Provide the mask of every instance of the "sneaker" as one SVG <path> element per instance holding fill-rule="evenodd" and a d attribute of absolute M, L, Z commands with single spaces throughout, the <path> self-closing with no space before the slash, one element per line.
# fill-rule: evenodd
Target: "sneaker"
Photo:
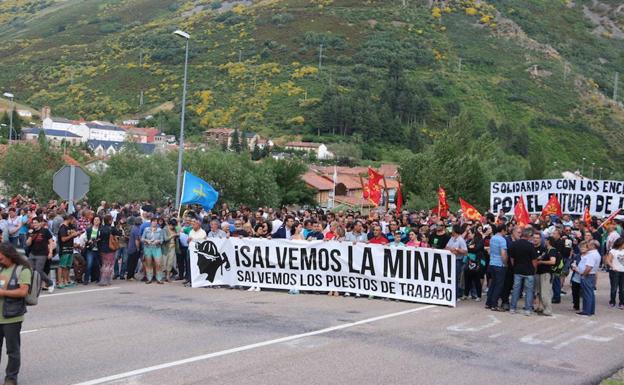
<path fill-rule="evenodd" d="M 145 283 L 147 284 L 151 284 L 152 282 L 152 280 L 146 280 Z"/>
<path fill-rule="evenodd" d="M 609 304 L 609 308 L 615 308 L 615 304 L 611 303 Z"/>
<path fill-rule="evenodd" d="M 530 316 L 532 315 L 532 311 L 529 310 L 525 310 L 524 313 L 525 316 Z"/>
<path fill-rule="evenodd" d="M 468 298 L 468 297 L 464 295 L 464 296 L 461 297 L 460 300 L 467 300 Z"/>
<path fill-rule="evenodd" d="M 370 295 L 369 294 L 368 299 L 373 299 L 376 297 L 372 295 Z"/>
<path fill-rule="evenodd" d="M 344 293 L 345 298 L 346 297 L 350 297 L 351 294 L 349 293 Z"/>
<path fill-rule="evenodd" d="M 475 297 L 475 302 L 480 302 L 481 300 L 480 296 L 479 298 L 478 296 L 476 299 Z"/>
<path fill-rule="evenodd" d="M 514 309 L 510 309 L 509 312 L 511 314 L 516 314 L 516 310 Z"/>
<path fill-rule="evenodd" d="M 52 294 L 54 292 L 55 288 L 55 283 L 53 282 L 52 281 L 51 285 L 48 286 L 48 294 Z"/>
<path fill-rule="evenodd" d="M 59 284 L 56 288 L 60 289 L 64 289 L 65 287 L 65 285 Z"/>
<path fill-rule="evenodd" d="M 618 307 L 618 309 L 623 310 L 624 310 L 624 304 L 620 304 Z"/>
<path fill-rule="evenodd" d="M 248 289 L 247 290 L 248 292 L 252 292 L 255 291 L 253 286 Z"/>
<path fill-rule="evenodd" d="M 580 312 L 575 313 L 580 316 L 589 316 L 589 315 L 588 313 Z"/>
<path fill-rule="evenodd" d="M 563 290 L 562 290 L 559 292 L 563 295 L 567 295 L 567 292 Z"/>
<path fill-rule="evenodd" d="M 261 290 L 261 288 L 257 286 L 256 286 L 253 291 L 256 292 L 260 292 Z"/>
<path fill-rule="evenodd" d="M 164 282 L 160 280 L 157 280 L 156 283 L 158 284 L 162 284 L 160 285 L 164 284 Z"/>

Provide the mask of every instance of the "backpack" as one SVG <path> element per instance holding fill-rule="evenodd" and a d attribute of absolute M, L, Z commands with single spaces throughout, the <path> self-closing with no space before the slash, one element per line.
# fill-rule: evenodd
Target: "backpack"
<path fill-rule="evenodd" d="M 120 248 L 119 237 L 119 236 L 114 235 L 113 236 L 112 231 L 109 236 L 109 241 L 108 245 L 110 250 L 113 251 L 115 251 L 119 249 Z"/>
<path fill-rule="evenodd" d="M 473 260 L 472 261 L 469 257 L 466 266 L 466 270 L 470 271 L 471 272 L 477 272 L 480 270 L 481 266 L 481 259 L 478 254 L 472 254 L 475 255 L 475 259 Z M 471 253 L 467 255 L 470 256 Z"/>
<path fill-rule="evenodd" d="M 557 251 L 555 264 L 551 266 L 551 273 L 555 275 L 561 275 L 563 271 L 564 267 L 564 262 L 561 254 Z"/>
<path fill-rule="evenodd" d="M 38 271 L 31 269 L 32 273 L 31 278 L 31 282 L 29 288 L 28 295 L 24 298 L 27 306 L 34 306 L 38 304 L 38 299 L 40 295 L 42 288 L 41 281 L 42 283 L 41 277 Z M 14 271 L 14 272 L 18 278 L 21 273 L 24 267 L 22 265 L 18 265 Z"/>

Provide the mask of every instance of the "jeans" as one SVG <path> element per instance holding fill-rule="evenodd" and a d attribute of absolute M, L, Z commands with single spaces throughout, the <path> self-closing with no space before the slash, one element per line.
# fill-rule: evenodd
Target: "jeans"
<path fill-rule="evenodd" d="M 127 247 L 122 247 L 117 251 L 117 255 L 115 260 L 114 269 L 114 276 L 124 278 L 126 274 L 127 270 L 128 258 Z"/>
<path fill-rule="evenodd" d="M 140 258 L 140 250 L 138 250 L 129 254 L 127 262 L 127 278 L 129 279 L 133 279 L 137 269 L 138 261 Z"/>
<path fill-rule="evenodd" d="M 574 310 L 580 310 L 580 296 L 581 288 L 580 283 L 577 283 L 572 281 L 571 285 L 572 289 L 572 293 L 573 305 Z M 557 278 L 556 276 L 555 279 Z"/>
<path fill-rule="evenodd" d="M 99 280 L 100 260 L 100 256 L 98 251 L 88 250 L 86 254 L 86 259 L 87 265 L 85 273 L 85 277 L 83 281 L 85 283 L 94 282 Z"/>
<path fill-rule="evenodd" d="M 6 369 L 6 375 L 5 380 L 12 380 L 13 382 L 17 382 L 17 378 L 20 368 L 21 359 L 20 350 L 20 335 L 22 322 L 15 322 L 17 323 L 0 324 L 0 349 L 1 351 L 3 341 L 6 341 L 6 348 L 8 359 L 8 363 Z"/>
<path fill-rule="evenodd" d="M 588 315 L 595 315 L 595 295 L 594 291 L 596 276 L 592 274 L 585 277 L 581 276 L 581 291 L 583 302 L 582 312 Z"/>
<path fill-rule="evenodd" d="M 540 301 L 543 307 L 543 313 L 548 315 L 552 314 L 552 285 L 551 281 L 554 279 L 558 279 L 558 277 L 552 274 L 548 273 L 544 273 L 542 274 L 538 274 L 539 284 L 540 287 L 539 294 Z"/>
<path fill-rule="evenodd" d="M 502 304 L 505 305 L 509 305 L 511 295 L 514 283 L 514 276 L 513 271 L 511 267 L 510 267 L 506 270 L 506 274 L 505 276 L 503 289 L 501 294 Z"/>
<path fill-rule="evenodd" d="M 463 269 L 464 265 L 463 258 L 456 258 L 456 294 L 458 297 L 461 292 L 462 294 L 462 277 Z M 464 281 L 464 286 L 466 286 L 466 284 Z"/>
<path fill-rule="evenodd" d="M 525 302 L 524 311 L 533 311 L 533 301 L 534 297 L 533 293 L 534 285 L 534 275 L 528 275 L 514 274 L 514 280 L 512 297 L 511 304 L 511 310 L 516 310 L 517 306 L 517 303 L 521 293 L 523 283 L 526 290 Z"/>
<path fill-rule="evenodd" d="M 619 272 L 611 270 L 609 271 L 610 285 L 610 304 L 616 305 L 616 294 L 618 294 L 619 300 L 619 305 L 624 305 L 624 272 Z"/>
<path fill-rule="evenodd" d="M 13 237 L 9 237 L 9 241 L 11 245 L 15 248 L 18 248 L 19 244 L 19 237 L 17 236 Z"/>
<path fill-rule="evenodd" d="M 186 273 L 185 272 L 186 277 L 186 281 L 191 282 L 192 282 L 191 270 L 190 259 L 190 253 L 188 249 L 188 247 L 186 247 L 185 257 Z"/>
<path fill-rule="evenodd" d="M 181 246 L 180 249 L 180 253 L 176 254 L 177 262 L 178 278 L 181 279 L 186 279 L 191 278 L 187 275 L 186 266 L 187 268 L 186 260 L 186 256 L 188 248 L 189 247 L 185 247 Z"/>
<path fill-rule="evenodd" d="M 48 259 L 46 255 L 30 255 L 29 260 L 34 269 L 40 274 L 42 281 L 46 282 L 48 285 L 52 285 L 52 281 L 45 272 L 45 265 Z"/>
<path fill-rule="evenodd" d="M 481 298 L 482 293 L 481 286 L 481 271 L 476 271 L 464 270 L 464 296 L 468 296 L 473 288 L 477 298 Z"/>
<path fill-rule="evenodd" d="M 552 303 L 560 303 L 561 301 L 561 281 L 559 275 L 555 274 L 553 278 L 552 287 L 553 295 L 552 299 Z"/>
<path fill-rule="evenodd" d="M 498 307 L 498 302 L 501 296 L 501 295 L 505 281 L 506 269 L 505 267 L 501 267 L 489 265 L 488 269 L 488 273 L 491 277 L 491 281 L 490 286 L 488 290 L 487 297 L 486 306 L 491 307 Z"/>

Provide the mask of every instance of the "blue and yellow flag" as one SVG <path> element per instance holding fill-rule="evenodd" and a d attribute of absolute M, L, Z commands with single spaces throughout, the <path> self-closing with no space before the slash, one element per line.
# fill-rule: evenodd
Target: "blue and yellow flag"
<path fill-rule="evenodd" d="M 218 200 L 219 194 L 210 184 L 189 172 L 185 171 L 184 174 L 184 180 L 180 205 L 189 204 L 196 204 L 201 205 L 204 209 L 209 210 L 213 207 Z"/>

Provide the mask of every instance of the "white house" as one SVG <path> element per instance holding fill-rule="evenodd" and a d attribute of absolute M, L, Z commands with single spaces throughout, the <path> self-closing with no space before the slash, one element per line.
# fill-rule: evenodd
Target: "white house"
<path fill-rule="evenodd" d="M 22 109 L 18 109 L 20 110 L 17 110 L 17 113 L 20 117 L 29 119 L 32 118 L 32 114 L 33 115 L 31 111 Z"/>
<path fill-rule="evenodd" d="M 126 140 L 127 132 L 123 129 L 119 127 L 112 125 L 106 125 L 93 122 L 86 123 L 86 125 L 89 129 L 89 135 L 88 140 L 105 141 L 119 142 L 123 142 Z"/>
<path fill-rule="evenodd" d="M 285 149 L 304 151 L 308 153 L 314 152 L 317 159 L 321 160 L 334 159 L 334 154 L 328 150 L 327 146 L 321 143 L 307 142 L 289 142 L 284 145 Z"/>
<path fill-rule="evenodd" d="M 71 132 L 67 131 L 48 129 L 43 129 L 45 135 L 48 142 L 54 145 L 60 145 L 64 141 L 69 144 L 73 144 L 76 145 L 87 141 L 83 138 Z M 40 128 L 26 128 L 21 130 L 22 140 L 37 140 L 41 130 Z"/>
<path fill-rule="evenodd" d="M 43 123 L 42 125 L 44 129 L 47 129 L 63 131 L 67 131 L 72 133 L 78 135 L 84 139 L 89 140 L 90 130 L 87 126 L 85 121 L 74 121 L 63 118 L 47 117 L 43 119 Z"/>

